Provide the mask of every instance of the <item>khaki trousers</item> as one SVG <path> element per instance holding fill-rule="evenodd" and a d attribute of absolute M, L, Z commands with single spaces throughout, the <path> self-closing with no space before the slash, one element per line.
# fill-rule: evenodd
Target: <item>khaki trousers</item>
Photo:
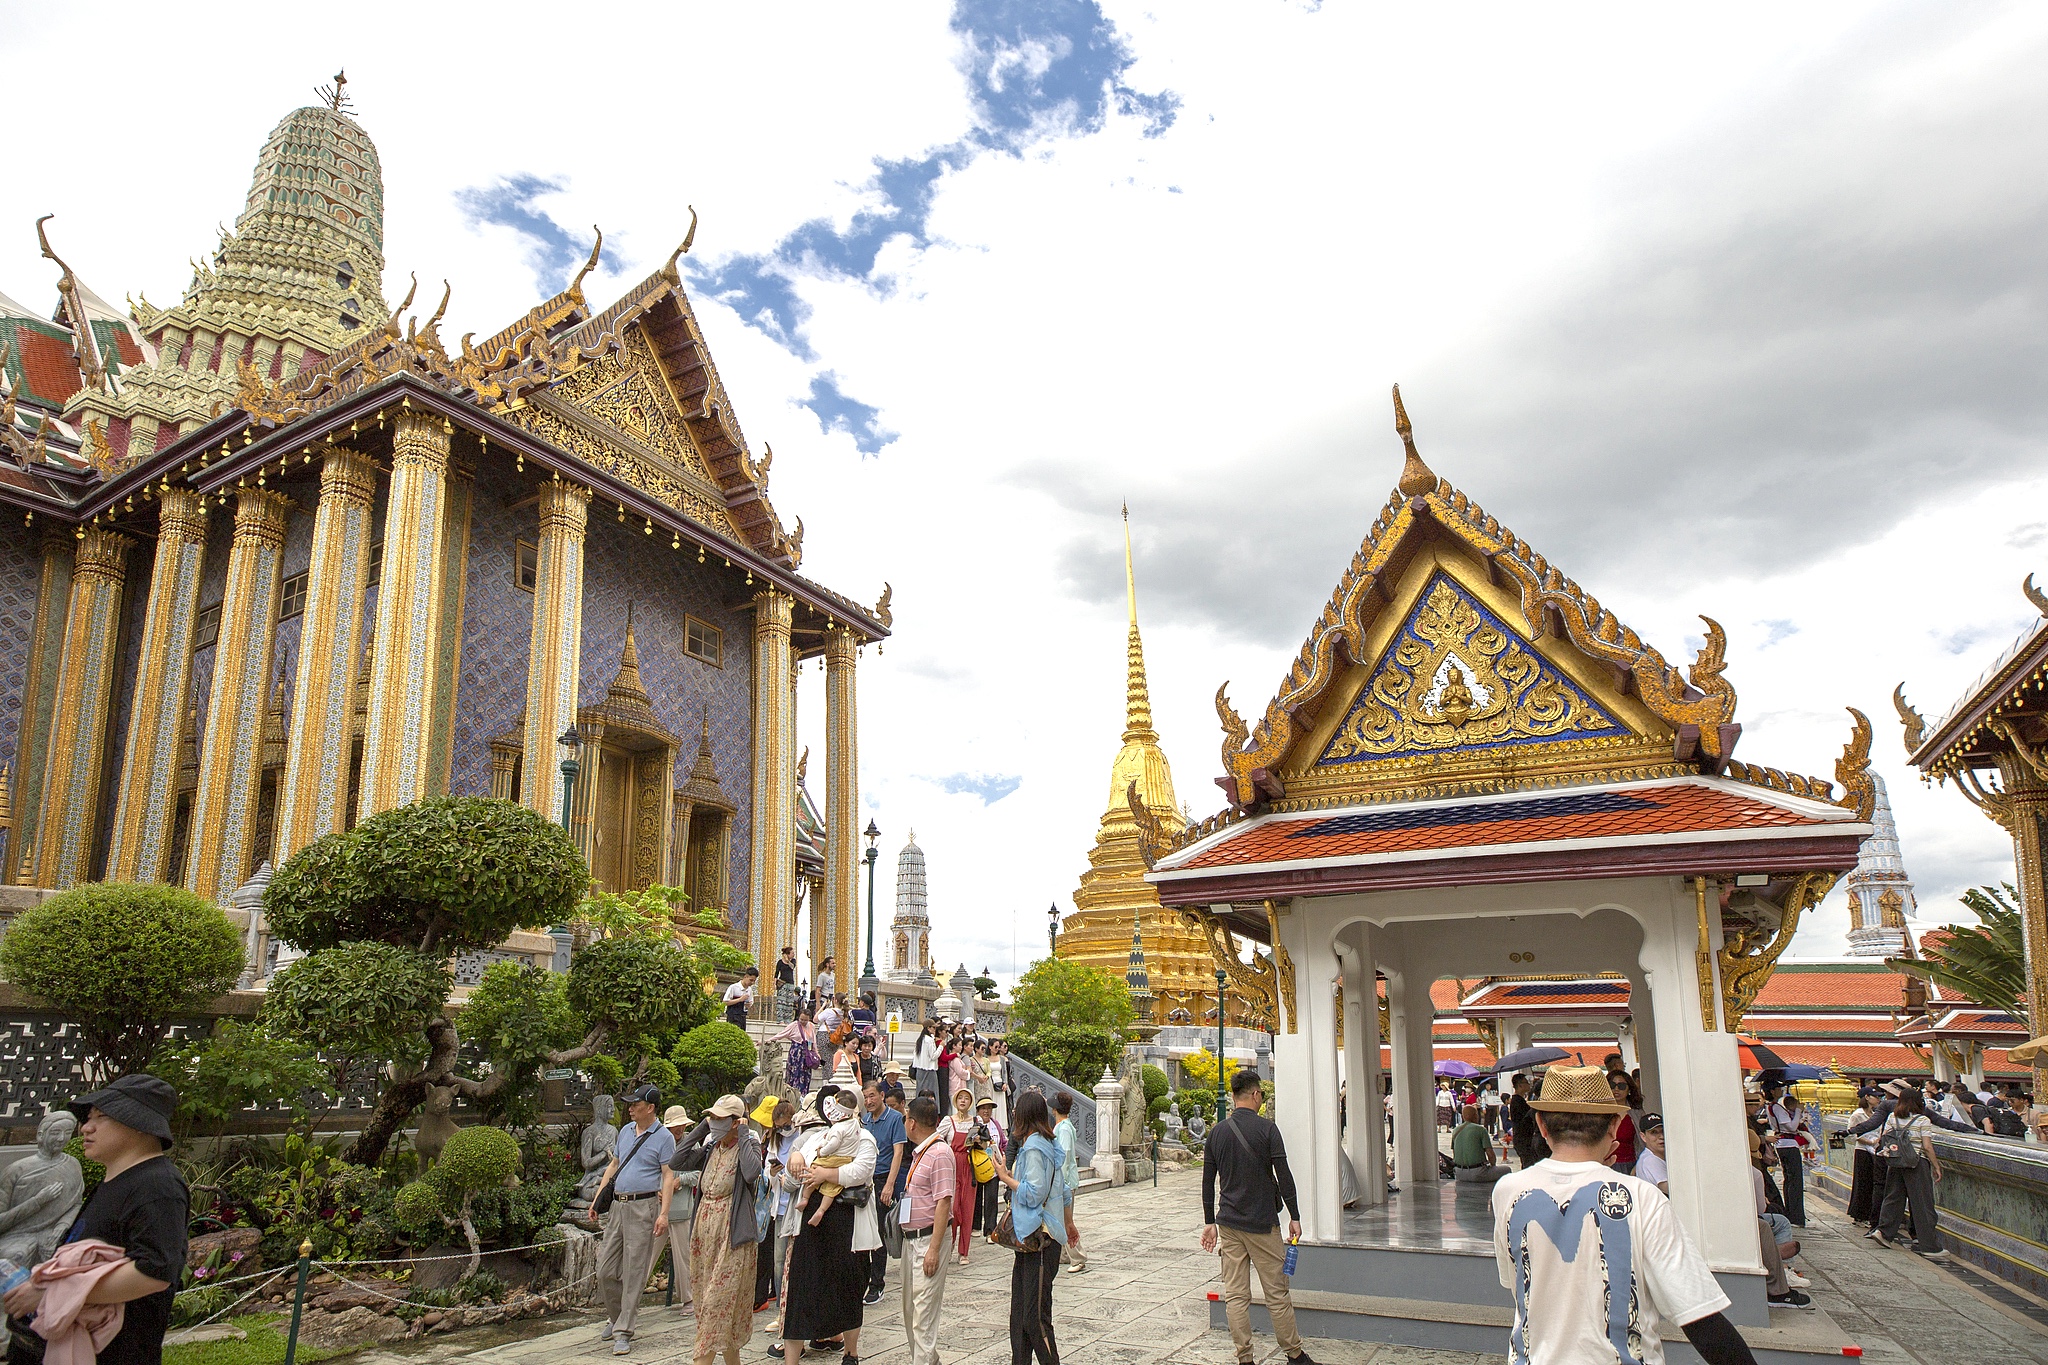
<path fill-rule="evenodd" d="M 1277 1227 L 1259 1234 L 1225 1226 L 1218 1229 L 1226 1314 L 1238 1362 L 1255 1360 L 1250 1320 L 1250 1272 L 1255 1266 L 1276 1339 L 1288 1357 L 1304 1350 L 1296 1325 L 1288 1282 L 1283 1270 L 1286 1247 Z"/>
<path fill-rule="evenodd" d="M 936 1273 L 928 1277 L 923 1273 L 922 1262 L 931 1243 L 929 1234 L 914 1241 L 905 1239 L 901 1258 L 901 1313 L 909 1349 L 908 1365 L 939 1365 L 939 1327 L 942 1299 L 949 1268 L 954 1259 L 942 1245 Z"/>
<path fill-rule="evenodd" d="M 691 1240 L 693 1219 L 685 1219 L 681 1222 L 671 1221 L 668 1236 L 671 1258 L 671 1280 L 673 1287 L 673 1305 L 678 1309 L 691 1307 L 693 1301 L 691 1274 Z M 660 1254 L 657 1246 L 654 1254 Z"/>
<path fill-rule="evenodd" d="M 619 1199 L 605 1216 L 597 1273 L 599 1286 L 606 1313 L 615 1330 L 630 1336 L 658 1247 L 652 1230 L 659 1211 L 659 1198 Z"/>

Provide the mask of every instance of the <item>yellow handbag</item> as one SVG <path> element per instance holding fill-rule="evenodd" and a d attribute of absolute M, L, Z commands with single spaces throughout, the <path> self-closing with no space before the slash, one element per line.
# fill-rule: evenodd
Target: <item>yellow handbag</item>
<path fill-rule="evenodd" d="M 978 1147 L 971 1150 L 971 1165 L 976 1185 L 986 1183 L 995 1178 L 995 1165 L 992 1155 L 986 1148 Z"/>

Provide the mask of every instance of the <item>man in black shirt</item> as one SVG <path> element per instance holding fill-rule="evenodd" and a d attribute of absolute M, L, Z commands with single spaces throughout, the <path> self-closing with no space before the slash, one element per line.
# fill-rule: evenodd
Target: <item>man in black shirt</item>
<path fill-rule="evenodd" d="M 1205 1252 L 1221 1251 L 1225 1309 L 1239 1363 L 1254 1360 L 1249 1311 L 1251 1270 L 1255 1265 L 1275 1334 L 1291 1365 L 1315 1365 L 1301 1343 L 1284 1266 L 1285 1248 L 1276 1225 L 1283 1204 L 1290 1217 L 1286 1236 L 1290 1242 L 1300 1237 L 1299 1208 L 1279 1128 L 1257 1113 L 1265 1098 L 1259 1074 L 1246 1069 L 1231 1079 L 1234 1110 L 1207 1135 L 1203 1172 L 1204 1227 L 1200 1243 Z"/>
<path fill-rule="evenodd" d="M 173 1300 L 184 1273 L 188 1241 L 189 1190 L 166 1153 L 172 1143 L 170 1120 L 178 1104 L 175 1090 L 160 1078 L 139 1074 L 126 1076 L 68 1106 L 83 1121 L 79 1134 L 85 1156 L 106 1166 L 106 1174 L 63 1240 L 67 1243 L 93 1238 L 123 1248 L 132 1263 L 104 1276 L 88 1297 L 88 1303 L 125 1304 L 123 1327 L 98 1354 L 100 1365 L 159 1365 Z M 12 1332 L 8 1365 L 40 1365 L 44 1343 L 27 1325 L 44 1295 L 42 1288 L 30 1280 L 4 1298 Z"/>

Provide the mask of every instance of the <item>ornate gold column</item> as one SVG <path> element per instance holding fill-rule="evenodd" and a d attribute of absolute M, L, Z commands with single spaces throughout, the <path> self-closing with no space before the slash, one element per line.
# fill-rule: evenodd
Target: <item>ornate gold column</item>
<path fill-rule="evenodd" d="M 826 836 L 824 894 L 825 921 L 834 931 L 829 951 L 839 960 L 842 981 L 855 980 L 862 962 L 860 932 L 860 835 L 857 781 L 856 634 L 846 626 L 835 626 L 827 631 L 825 655 L 826 695 L 825 812 Z"/>
<path fill-rule="evenodd" d="M 77 534 L 62 646 L 52 701 L 52 716 L 35 837 L 36 885 L 60 889 L 88 879 L 117 652 L 116 635 L 131 537 L 90 526 Z"/>
<path fill-rule="evenodd" d="M 459 682 L 468 553 L 475 488 L 474 471 L 456 463 L 448 470 L 442 538 L 442 573 L 428 747 L 427 795 L 447 795 L 452 771 L 455 708 Z"/>
<path fill-rule="evenodd" d="M 2022 922 L 2027 998 L 2031 1004 L 2037 1033 L 2048 1013 L 2048 932 L 2048 864 L 2043 864 L 2048 838 L 2044 838 L 2044 821 L 2048 821 L 2048 785 L 2024 756 L 2006 749 L 1999 754 L 1999 769 L 2005 800 L 2006 822 L 2013 841 L 2017 893 Z M 2041 1082 L 2048 1082 L 2048 1066 L 2035 1065 L 2036 1094 Z"/>
<path fill-rule="evenodd" d="M 219 904 L 232 894 L 250 871 L 261 777 L 262 747 L 282 579 L 283 547 L 293 502 L 280 492 L 246 487 L 239 492 L 192 812 L 186 883 L 196 893 Z"/>
<path fill-rule="evenodd" d="M 57 687 L 73 573 L 75 537 L 70 530 L 50 530 L 44 538 L 37 603 L 26 671 L 14 763 L 14 803 L 18 812 L 8 847 L 8 867 L 0 868 L 0 882 L 35 883 L 34 851 Z"/>
<path fill-rule="evenodd" d="M 542 486 L 539 504 L 539 531 L 525 721 L 521 803 L 555 821 L 562 819 L 562 793 L 557 766 L 561 756 L 557 739 L 575 720 L 579 686 L 584 545 L 590 492 L 571 482 L 555 481 Z"/>
<path fill-rule="evenodd" d="M 780 953 L 784 923 L 794 907 L 795 789 L 793 780 L 795 740 L 792 709 L 791 631 L 794 601 L 790 596 L 768 587 L 754 596 L 752 849 L 750 863 L 750 945 L 765 973 Z"/>
<path fill-rule="evenodd" d="M 159 497 L 159 529 L 121 775 L 121 785 L 107 865 L 108 880 L 153 882 L 164 880 L 177 781 L 186 697 L 190 688 L 194 629 L 205 549 L 206 515 L 203 496 L 188 488 L 164 488 Z"/>
<path fill-rule="evenodd" d="M 373 461 L 354 450 L 332 446 L 323 462 L 284 771 L 272 861 L 276 866 L 299 849 L 345 827 L 354 690 L 372 536 L 372 509 L 378 473 Z"/>
<path fill-rule="evenodd" d="M 452 425 L 440 417 L 407 410 L 398 413 L 385 527 L 382 569 L 374 631 L 375 642 L 363 754 L 359 820 L 420 799 L 428 793 L 431 765 L 428 751 L 442 589 L 445 485 Z"/>

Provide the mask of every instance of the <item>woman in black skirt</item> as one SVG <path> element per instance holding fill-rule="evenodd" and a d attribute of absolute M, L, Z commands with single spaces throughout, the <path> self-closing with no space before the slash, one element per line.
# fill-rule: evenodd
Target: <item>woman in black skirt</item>
<path fill-rule="evenodd" d="M 859 1335 L 869 1278 L 868 1254 L 854 1250 L 856 1223 L 871 1197 L 877 1148 L 859 1123 L 858 1110 L 849 1091 L 821 1094 L 820 1107 L 830 1126 L 812 1130 L 791 1154 L 788 1172 L 802 1183 L 802 1212 L 790 1256 L 782 1329 L 782 1349 L 786 1365 L 797 1365 L 808 1341 L 812 1349 L 827 1349 L 837 1340 L 843 1351 L 842 1365 L 859 1365 Z M 809 1158 L 829 1132 L 848 1124 L 859 1139 L 858 1154 L 847 1164 L 834 1169 L 811 1165 Z M 818 1187 L 827 1182 L 843 1186 L 820 1224 L 809 1222 L 823 1200 Z"/>

